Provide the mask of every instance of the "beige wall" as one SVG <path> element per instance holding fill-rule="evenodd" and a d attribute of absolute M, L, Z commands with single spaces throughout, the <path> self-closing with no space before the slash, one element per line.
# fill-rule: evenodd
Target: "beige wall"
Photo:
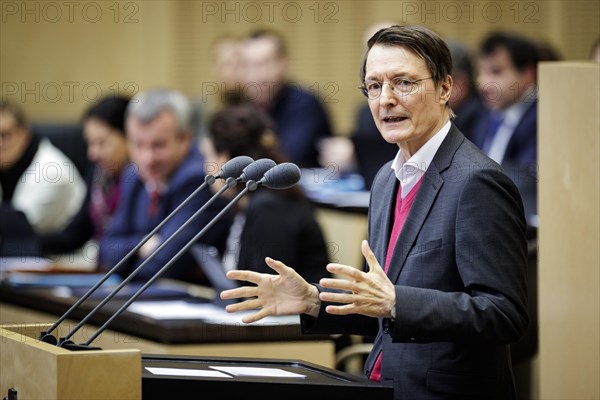
<path fill-rule="evenodd" d="M 101 95 L 135 92 L 159 85 L 176 87 L 200 100 L 213 101 L 215 95 L 203 94 L 203 89 L 213 85 L 214 79 L 209 52 L 211 42 L 223 33 L 243 34 L 257 28 L 271 26 L 282 31 L 289 42 L 293 76 L 321 95 L 332 115 L 336 131 L 345 135 L 352 127 L 354 111 L 362 99 L 357 89 L 359 64 L 362 54 L 363 33 L 369 25 L 382 20 L 395 20 L 401 23 L 422 24 L 449 38 L 462 40 L 473 49 L 485 33 L 494 29 L 510 29 L 550 43 L 567 59 L 586 59 L 592 44 L 600 34 L 600 2 L 594 0 L 502 1 L 247 1 L 9 1 L 1 0 L 0 33 L 0 76 L 2 96 L 23 101 L 26 111 L 36 120 L 76 120 L 86 107 Z"/>
<path fill-rule="evenodd" d="M 539 318 L 540 336 L 539 359 L 540 399 L 600 399 L 600 140 L 600 65 L 596 63 L 561 62 L 557 63 L 542 63 L 540 67 L 539 138 L 539 215 L 540 219 L 538 283 L 539 287 Z M 568 91 L 569 101 L 563 101 Z"/>

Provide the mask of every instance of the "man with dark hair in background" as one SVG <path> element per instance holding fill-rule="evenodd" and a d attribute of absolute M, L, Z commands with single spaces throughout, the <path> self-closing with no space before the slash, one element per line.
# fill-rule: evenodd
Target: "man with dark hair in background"
<path fill-rule="evenodd" d="M 281 150 L 288 159 L 302 167 L 318 167 L 318 146 L 320 139 L 332 136 L 332 129 L 328 115 L 320 100 L 313 94 L 290 81 L 288 76 L 289 60 L 283 37 L 278 32 L 267 30 L 252 32 L 246 39 L 242 41 L 241 50 L 242 67 L 244 83 L 243 93 L 247 99 L 257 104 L 273 119 L 281 146 Z"/>
<path fill-rule="evenodd" d="M 526 216 L 530 225 L 536 225 L 537 203 L 537 65 L 540 55 L 538 46 L 533 42 L 517 34 L 497 32 L 486 37 L 480 45 L 478 60 L 478 84 L 484 102 L 488 109 L 475 126 L 472 141 L 491 158 L 503 166 L 520 190 L 524 200 Z"/>
<path fill-rule="evenodd" d="M 537 64 L 539 59 L 538 50 L 535 44 L 527 39 L 513 34 L 501 33 L 492 33 L 480 45 L 478 84 L 484 101 L 490 111 L 479 125 L 473 140 L 486 154 L 499 163 L 517 163 L 523 165 L 537 162 Z"/>

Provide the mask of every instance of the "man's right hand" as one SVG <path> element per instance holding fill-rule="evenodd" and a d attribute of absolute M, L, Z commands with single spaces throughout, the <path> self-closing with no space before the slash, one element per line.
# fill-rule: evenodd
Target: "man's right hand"
<path fill-rule="evenodd" d="M 220 296 L 224 300 L 243 298 L 247 300 L 226 306 L 226 312 L 235 312 L 251 310 L 259 310 L 255 313 L 242 318 L 243 323 L 252 323 L 268 316 L 285 315 L 306 314 L 317 317 L 320 307 L 320 302 L 317 288 L 307 282 L 293 269 L 280 262 L 267 257 L 265 260 L 268 266 L 275 271 L 278 275 L 264 274 L 246 270 L 232 270 L 227 273 L 228 278 L 252 283 L 257 286 L 244 286 L 239 288 L 223 291 Z"/>

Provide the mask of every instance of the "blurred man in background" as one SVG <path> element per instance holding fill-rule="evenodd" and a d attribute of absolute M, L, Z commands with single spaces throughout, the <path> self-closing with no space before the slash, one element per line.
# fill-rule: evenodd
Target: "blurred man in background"
<path fill-rule="evenodd" d="M 283 37 L 274 31 L 261 30 L 250 34 L 242 43 L 241 49 L 243 78 L 244 82 L 243 92 L 246 98 L 259 106 L 272 118 L 276 125 L 276 129 L 281 145 L 281 150 L 288 159 L 302 167 L 314 167 L 319 166 L 318 157 L 318 144 L 321 139 L 332 136 L 332 130 L 328 115 L 320 100 L 310 92 L 291 82 L 288 76 L 289 66 L 289 59 Z"/>
<path fill-rule="evenodd" d="M 105 268 L 113 267 L 195 190 L 205 181 L 204 162 L 197 145 L 192 138 L 190 126 L 190 106 L 187 98 L 177 91 L 167 90 L 155 90 L 136 95 L 128 105 L 126 127 L 128 144 L 132 165 L 124 172 L 120 203 L 101 243 L 100 250 L 100 263 Z M 143 262 L 195 213 L 212 196 L 207 188 L 198 194 L 140 248 L 136 255 L 117 272 L 122 276 L 127 276 Z M 153 276 L 175 255 L 222 209 L 224 204 L 222 200 L 214 203 L 168 244 L 144 267 L 136 278 L 142 280 L 147 280 Z M 192 254 L 186 253 L 165 273 L 164 277 L 202 284 L 208 284 Z M 199 241 L 223 250 L 230 221 L 225 218 L 211 228 Z"/>
<path fill-rule="evenodd" d="M 73 162 L 47 139 L 40 137 L 32 132 L 24 113 L 16 104 L 3 101 L 0 105 L 0 192 L 3 207 L 10 207 L 23 212 L 36 233 L 46 233 L 56 231 L 64 227 L 78 210 L 85 196 L 85 183 Z"/>

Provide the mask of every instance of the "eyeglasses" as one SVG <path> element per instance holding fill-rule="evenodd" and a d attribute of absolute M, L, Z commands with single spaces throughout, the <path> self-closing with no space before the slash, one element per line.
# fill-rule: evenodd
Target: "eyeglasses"
<path fill-rule="evenodd" d="M 387 83 L 391 88 L 393 90 L 405 95 L 413 93 L 417 87 L 417 83 L 426 80 L 431 79 L 434 77 L 429 77 L 416 80 L 411 80 L 401 77 L 396 77 L 391 80 L 391 82 L 382 82 L 371 80 L 365 81 L 359 88 L 365 97 L 371 100 L 379 98 L 382 92 L 383 85 Z"/>

